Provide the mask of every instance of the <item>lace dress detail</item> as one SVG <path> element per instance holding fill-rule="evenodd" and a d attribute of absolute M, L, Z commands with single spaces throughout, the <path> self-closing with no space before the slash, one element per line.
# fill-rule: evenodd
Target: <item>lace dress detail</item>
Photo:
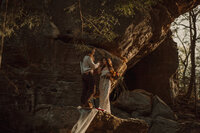
<path fill-rule="evenodd" d="M 109 96 L 110 96 L 111 85 L 111 81 L 110 79 L 106 77 L 106 74 L 110 73 L 109 72 L 108 68 L 106 66 L 101 72 L 99 87 L 100 94 L 99 99 L 100 102 L 99 105 L 100 108 L 105 110 L 106 112 L 111 113 L 110 104 Z"/>

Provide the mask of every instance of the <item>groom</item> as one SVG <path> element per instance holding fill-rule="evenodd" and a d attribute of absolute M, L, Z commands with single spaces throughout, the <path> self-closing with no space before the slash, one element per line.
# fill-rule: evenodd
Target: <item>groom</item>
<path fill-rule="evenodd" d="M 100 64 L 99 61 L 96 65 L 94 62 L 94 59 L 95 49 L 93 49 L 88 53 L 89 54 L 85 56 L 83 60 L 82 67 L 83 73 L 82 75 L 83 87 L 81 99 L 81 106 L 83 107 L 87 107 L 91 108 L 93 107 L 91 102 L 90 101 L 90 100 L 93 96 L 95 92 L 96 85 L 95 84 L 94 74 L 94 70 L 98 68 Z"/>

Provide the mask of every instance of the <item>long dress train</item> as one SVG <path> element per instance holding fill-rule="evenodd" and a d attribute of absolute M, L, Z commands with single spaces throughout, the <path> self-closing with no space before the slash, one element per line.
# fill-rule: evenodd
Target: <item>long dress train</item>
<path fill-rule="evenodd" d="M 92 121 L 96 115 L 98 111 L 98 110 L 94 108 L 95 109 L 90 110 L 86 110 L 81 108 L 79 108 L 80 115 L 79 119 L 75 125 L 73 127 L 71 133 L 85 133 L 89 126 Z"/>

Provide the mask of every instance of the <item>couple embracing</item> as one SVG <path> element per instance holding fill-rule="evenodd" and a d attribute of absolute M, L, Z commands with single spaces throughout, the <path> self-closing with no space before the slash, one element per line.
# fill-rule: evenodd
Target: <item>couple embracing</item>
<path fill-rule="evenodd" d="M 104 110 L 109 113 L 111 113 L 110 107 L 110 103 L 109 96 L 111 91 L 111 87 L 112 81 L 118 77 L 119 76 L 114 70 L 111 59 L 109 58 L 105 58 L 105 57 L 99 62 L 95 64 L 94 61 L 94 59 L 95 49 L 92 49 L 89 53 L 89 54 L 84 57 L 82 65 L 82 75 L 83 87 L 81 99 L 81 106 L 83 107 L 87 107 L 92 108 L 93 106 L 90 100 L 92 99 L 96 92 L 96 87 L 95 78 L 94 78 L 96 74 L 100 74 L 99 91 L 99 108 Z"/>

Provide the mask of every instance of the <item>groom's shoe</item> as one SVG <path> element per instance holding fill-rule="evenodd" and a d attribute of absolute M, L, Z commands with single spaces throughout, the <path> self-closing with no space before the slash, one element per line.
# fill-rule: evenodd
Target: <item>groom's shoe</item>
<path fill-rule="evenodd" d="M 91 109 L 85 105 L 81 105 L 81 108 L 84 109 Z"/>
<path fill-rule="evenodd" d="M 93 107 L 92 103 L 87 103 L 80 106 L 83 108 L 86 109 L 92 109 Z"/>

